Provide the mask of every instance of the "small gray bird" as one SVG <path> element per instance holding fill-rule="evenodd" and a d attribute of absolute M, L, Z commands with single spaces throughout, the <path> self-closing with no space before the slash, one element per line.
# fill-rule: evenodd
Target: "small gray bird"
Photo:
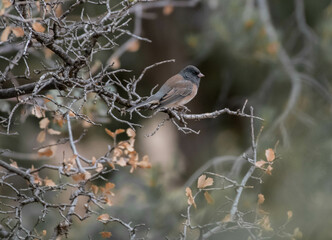
<path fill-rule="evenodd" d="M 200 82 L 200 78 L 204 76 L 196 66 L 188 65 L 177 74 L 167 80 L 157 92 L 146 100 L 134 106 L 130 107 L 127 111 L 131 112 L 135 109 L 143 106 L 150 105 L 155 105 L 154 109 L 158 110 L 162 108 L 175 108 L 184 105 L 190 101 L 196 96 Z"/>

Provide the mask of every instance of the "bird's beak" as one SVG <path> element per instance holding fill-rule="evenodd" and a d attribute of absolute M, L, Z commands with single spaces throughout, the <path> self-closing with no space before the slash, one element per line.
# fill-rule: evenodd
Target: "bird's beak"
<path fill-rule="evenodd" d="M 199 72 L 198 77 L 201 77 L 199 78 L 206 76 L 204 74 L 200 73 Z"/>

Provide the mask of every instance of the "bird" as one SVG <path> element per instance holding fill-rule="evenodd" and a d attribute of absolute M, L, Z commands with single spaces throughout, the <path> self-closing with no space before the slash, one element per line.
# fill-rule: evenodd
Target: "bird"
<path fill-rule="evenodd" d="M 151 96 L 146 100 L 138 104 L 127 109 L 128 112 L 131 112 L 136 109 L 148 105 L 154 105 L 153 109 L 157 111 L 164 108 L 165 109 L 182 107 L 190 101 L 196 96 L 199 86 L 201 78 L 205 76 L 202 74 L 198 68 L 192 65 L 189 65 L 184 68 L 177 74 L 167 80 L 156 93 Z"/>

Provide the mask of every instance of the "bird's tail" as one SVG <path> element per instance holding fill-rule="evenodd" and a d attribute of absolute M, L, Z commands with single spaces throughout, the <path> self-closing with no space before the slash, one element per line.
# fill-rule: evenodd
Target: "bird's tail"
<path fill-rule="evenodd" d="M 147 99 L 147 100 L 140 103 L 136 105 L 131 107 L 128 109 L 126 110 L 129 112 L 131 112 L 137 108 L 151 104 L 151 100 L 149 99 Z"/>

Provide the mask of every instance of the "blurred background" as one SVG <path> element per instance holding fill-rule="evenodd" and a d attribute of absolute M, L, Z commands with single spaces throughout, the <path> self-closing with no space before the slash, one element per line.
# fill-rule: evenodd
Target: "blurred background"
<path fill-rule="evenodd" d="M 151 39 L 152 43 L 140 42 L 117 58 L 118 67 L 134 70 L 131 74 L 138 76 L 145 67 L 161 60 L 176 59 L 175 63 L 167 63 L 149 70 L 138 86 L 137 92 L 146 97 L 156 84 L 160 84 L 189 64 L 197 66 L 206 77 L 202 79 L 198 95 L 187 105 L 193 113 L 202 113 L 224 108 L 234 110 L 241 109 L 247 98 L 247 106 L 252 106 L 256 115 L 265 119 L 255 122 L 256 132 L 263 126 L 258 147 L 259 158 L 263 160 L 265 149 L 277 147 L 277 159 L 271 175 L 263 176 L 263 183 L 252 180 L 249 185 L 255 185 L 255 189 L 246 189 L 241 198 L 240 209 L 256 209 L 257 194 L 261 193 L 266 197 L 262 207 L 269 215 L 272 228 L 282 226 L 286 220 L 288 210 L 293 211 L 293 217 L 285 229 L 291 234 L 296 227 L 303 233 L 302 239 L 332 239 L 332 123 L 331 119 L 332 37 L 332 2 L 328 0 L 313 1 L 307 0 L 278 1 L 270 0 L 262 5 L 260 1 L 226 0 L 200 0 L 192 7 L 174 7 L 170 6 L 144 11 L 141 36 Z M 136 149 L 141 155 L 148 154 L 152 165 L 151 169 L 137 170 L 131 175 L 126 167 L 108 177 L 116 184 L 114 206 L 106 210 L 113 216 L 135 223 L 145 223 L 140 229 L 143 236 L 148 230 L 150 239 L 175 239 L 182 230 L 187 203 L 184 189 L 188 186 L 196 186 L 197 172 L 206 170 L 232 177 L 240 181 L 248 168 L 247 164 L 234 164 L 237 157 L 242 155 L 251 145 L 249 119 L 226 115 L 211 119 L 189 122 L 189 126 L 195 130 L 200 130 L 200 134 L 184 134 L 168 121 L 154 136 L 147 137 L 165 117 L 163 112 L 147 120 L 134 115 L 134 120 L 145 126 L 137 132 Z M 222 221 L 230 207 L 225 201 L 225 197 L 234 197 L 235 190 L 213 192 L 215 204 L 207 205 L 203 199 L 197 203 L 198 207 L 192 213 L 196 223 Z M 103 127 L 90 127 L 87 134 L 77 147 L 87 158 L 102 156 L 110 141 Z M 126 239 L 126 231 L 117 225 L 106 227 L 90 218 L 84 232 L 77 220 L 75 235 L 70 235 L 70 239 L 86 239 L 87 234 L 96 236 L 106 228 L 111 231 L 115 239 Z M 21 138 L 0 136 L 3 147 L 19 140 L 18 151 L 28 151 L 38 143 L 27 143 L 29 138 L 36 139 L 38 125 L 32 120 L 27 123 L 34 127 L 21 129 Z M 224 239 L 249 239 L 245 232 L 223 234 Z M 111 119 L 103 125 L 111 130 L 128 127 Z M 110 55 L 100 55 L 100 62 L 107 62 Z M 84 127 L 77 125 L 74 130 L 78 136 Z M 198 233 L 192 230 L 190 239 L 198 239 Z M 124 72 L 121 77 L 127 80 L 131 75 Z M 102 106 L 98 111 L 105 111 Z"/>

